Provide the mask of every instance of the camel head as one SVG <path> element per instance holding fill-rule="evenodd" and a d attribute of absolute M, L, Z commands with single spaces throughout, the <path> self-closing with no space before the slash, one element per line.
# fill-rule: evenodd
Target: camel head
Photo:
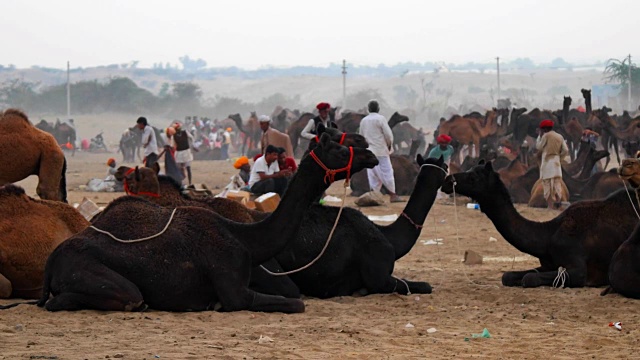
<path fill-rule="evenodd" d="M 627 180 L 636 189 L 640 187 L 640 161 L 638 157 L 640 156 L 640 152 L 636 153 L 636 158 L 628 158 L 623 160 L 620 166 L 617 171 L 619 176 L 624 180 Z"/>
<path fill-rule="evenodd" d="M 416 159 L 417 164 L 421 167 L 417 177 L 419 179 L 430 174 L 435 170 L 436 177 L 430 181 L 424 182 L 426 188 L 438 188 L 442 186 L 444 182 L 447 175 L 448 170 L 448 166 L 444 162 L 442 155 L 438 159 L 430 158 L 423 158 L 421 154 L 417 154 Z M 435 167 L 442 169 L 440 170 L 436 169 Z M 420 183 L 420 179 L 416 182 Z"/>
<path fill-rule="evenodd" d="M 366 149 L 353 147 L 346 147 L 332 141 L 330 134 L 324 133 L 320 136 L 318 145 L 310 153 L 311 156 L 307 156 L 303 158 L 300 164 L 300 170 L 306 169 L 302 171 L 298 171 L 298 173 L 307 172 L 325 172 L 325 184 L 330 186 L 330 181 L 340 180 L 345 179 L 352 174 L 367 168 L 372 168 L 378 165 L 378 159 L 372 152 Z"/>
<path fill-rule="evenodd" d="M 497 193 L 502 192 L 508 199 L 510 197 L 506 188 L 500 179 L 499 174 L 495 172 L 491 162 L 485 162 L 482 159 L 477 166 L 475 166 L 468 171 L 447 176 L 441 190 L 448 194 L 453 193 L 455 186 L 455 192 L 460 195 L 464 195 L 473 199 L 480 203 L 491 200 L 496 198 Z"/>
<path fill-rule="evenodd" d="M 563 107 L 564 109 L 566 106 L 567 110 L 570 106 L 572 102 L 572 98 L 569 96 L 564 96 L 563 103 Z"/>
<path fill-rule="evenodd" d="M 147 195 L 157 197 L 159 193 L 160 186 L 158 180 L 157 174 L 159 171 L 159 166 L 156 162 L 153 169 L 144 167 L 139 169 L 138 165 L 134 168 L 123 166 L 119 167 L 114 176 L 118 181 L 122 181 L 125 185 L 125 190 L 128 195 L 139 196 Z"/>

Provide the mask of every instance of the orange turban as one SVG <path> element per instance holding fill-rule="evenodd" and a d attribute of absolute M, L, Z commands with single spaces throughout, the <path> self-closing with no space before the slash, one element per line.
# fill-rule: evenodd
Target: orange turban
<path fill-rule="evenodd" d="M 109 158 L 107 161 L 107 165 L 110 166 L 116 162 L 114 158 Z"/>
<path fill-rule="evenodd" d="M 234 164 L 234 168 L 239 169 L 244 165 L 247 164 L 249 164 L 249 160 L 246 156 L 242 156 L 236 160 Z"/>
<path fill-rule="evenodd" d="M 170 127 L 166 128 L 166 135 L 168 136 L 172 136 L 176 134 L 176 129 L 173 127 Z"/>

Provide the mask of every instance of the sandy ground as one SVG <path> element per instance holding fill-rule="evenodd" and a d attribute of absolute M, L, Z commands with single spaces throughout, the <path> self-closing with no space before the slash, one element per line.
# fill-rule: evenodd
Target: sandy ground
<path fill-rule="evenodd" d="M 617 295 L 599 297 L 600 289 L 504 288 L 500 282 L 502 272 L 514 269 L 528 269 L 537 265 L 535 259 L 519 252 L 502 238 L 488 219 L 478 210 L 438 203 L 431 210 L 419 241 L 408 255 L 396 263 L 395 275 L 429 282 L 435 287 L 432 295 L 374 295 L 363 297 L 346 297 L 323 300 L 305 298 L 306 313 L 293 315 L 242 312 L 228 313 L 172 313 L 152 311 L 137 313 L 87 311 L 50 313 L 34 306 L 23 305 L 0 312 L 0 359 L 94 359 L 113 358 L 136 359 L 357 359 L 452 358 L 525 359 L 632 358 L 638 345 L 640 321 L 637 302 Z M 121 193 L 87 193 L 79 190 L 90 178 L 105 176 L 105 160 L 114 154 L 78 154 L 69 158 L 68 181 L 70 203 L 79 202 L 86 196 L 102 206 Z M 222 187 L 234 171 L 229 162 L 195 162 L 195 182 Z M 523 216 L 533 220 L 544 220 L 554 217 L 558 212 L 518 207 Z M 400 204 L 361 209 L 367 214 L 384 215 L 400 213 L 405 204 Z M 482 265 L 464 265 L 461 261 L 465 250 L 473 250 L 486 257 Z M 20 183 L 34 196 L 36 179 L 32 177 Z M 342 184 L 334 184 L 328 193 L 335 196 L 342 195 Z M 480 333 L 487 328 L 492 338 L 470 338 L 472 333 Z M 441 237 L 443 245 L 425 245 L 422 241 Z M 622 332 L 607 325 L 612 321 L 622 321 Z M 346 202 L 353 207 L 353 197 Z"/>

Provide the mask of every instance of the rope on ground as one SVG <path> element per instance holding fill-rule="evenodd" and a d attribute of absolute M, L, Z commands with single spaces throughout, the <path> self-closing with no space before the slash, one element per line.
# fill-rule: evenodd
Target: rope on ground
<path fill-rule="evenodd" d="M 91 224 L 90 228 L 100 233 L 105 234 L 109 236 L 114 240 L 123 243 L 133 243 L 145 241 L 155 238 L 162 235 L 168 228 L 172 221 L 177 210 L 175 207 L 168 221 L 164 228 L 158 233 L 154 235 L 143 238 L 138 239 L 126 240 L 120 239 L 115 236 L 109 232 L 98 228 L 92 225 Z"/>
<path fill-rule="evenodd" d="M 285 272 L 274 273 L 262 265 L 259 266 L 266 272 L 271 275 L 276 276 L 283 276 L 299 272 L 306 269 L 311 266 L 320 259 L 325 252 L 329 245 L 342 213 L 345 204 L 346 196 L 346 192 L 349 185 L 348 181 L 345 179 L 344 186 L 344 193 L 342 197 L 342 201 L 336 219 L 324 246 L 320 253 L 309 263 L 304 266 L 297 269 Z"/>

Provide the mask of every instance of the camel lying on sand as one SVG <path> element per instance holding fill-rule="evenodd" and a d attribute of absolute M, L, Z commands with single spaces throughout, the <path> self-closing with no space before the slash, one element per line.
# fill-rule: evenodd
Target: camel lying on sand
<path fill-rule="evenodd" d="M 531 221 L 521 216 L 512 204 L 509 193 L 490 163 L 474 167 L 469 171 L 448 176 L 442 188 L 445 193 L 452 193 L 454 189 L 459 194 L 475 199 L 480 207 L 504 238 L 517 249 L 538 258 L 541 266 L 531 270 L 505 272 L 502 278 L 503 285 L 530 287 L 563 285 L 568 287 L 601 286 L 608 284 L 608 272 L 611 259 L 618 246 L 628 238 L 638 222 L 637 218 L 628 195 L 624 189 L 615 192 L 606 198 L 599 200 L 580 201 L 572 204 L 554 219 L 544 222 Z M 633 206 L 639 206 L 634 198 Z"/>
<path fill-rule="evenodd" d="M 0 187 L 0 257 L 0 298 L 40 298 L 42 291 L 42 287 L 45 264 L 48 256 L 59 243 L 86 228 L 89 224 L 81 214 L 71 206 L 57 201 L 41 200 L 33 199 L 27 196 L 22 188 L 11 184 Z"/>

